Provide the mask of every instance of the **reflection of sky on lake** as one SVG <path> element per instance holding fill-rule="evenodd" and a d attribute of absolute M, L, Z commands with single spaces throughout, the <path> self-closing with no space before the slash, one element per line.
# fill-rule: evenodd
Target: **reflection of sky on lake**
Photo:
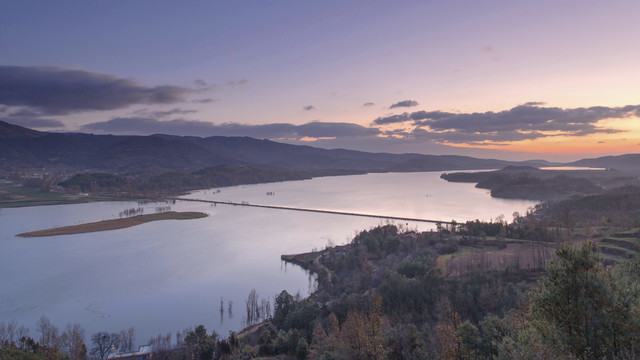
<path fill-rule="evenodd" d="M 113 202 L 0 210 L 0 272 L 5 275 L 0 282 L 0 319 L 16 319 L 35 333 L 35 324 L 41 315 L 46 315 L 61 329 L 69 322 L 81 323 L 89 335 L 100 330 L 113 331 L 132 326 L 136 327 L 138 343 L 145 343 L 150 336 L 178 331 L 193 325 L 202 324 L 225 335 L 231 330 L 239 330 L 245 317 L 244 301 L 251 289 L 255 288 L 260 297 L 273 297 L 283 289 L 293 293 L 309 294 L 309 277 L 296 266 L 281 264 L 280 255 L 322 248 L 328 243 L 345 244 L 359 231 L 383 223 L 378 219 L 232 206 L 185 202 L 172 205 L 172 210 L 190 210 L 207 212 L 211 215 L 205 219 L 154 222 L 123 230 L 64 236 L 26 239 L 13 237 L 17 233 L 119 217 L 117 213 L 126 208 L 137 207 L 136 203 Z M 503 213 L 509 220 L 514 211 L 524 211 L 533 202 L 492 199 L 485 190 L 475 189 L 472 184 L 448 183 L 439 179 L 439 173 L 396 173 L 320 178 L 312 180 L 222 188 L 219 194 L 211 190 L 195 192 L 192 197 L 311 208 L 447 220 L 487 219 Z M 233 317 L 220 322 L 220 301 L 223 297 L 226 312 L 229 300 L 233 301 Z M 431 224 L 409 224 L 410 228 L 428 229 Z M 147 204 L 145 213 L 152 213 L 157 204 Z M 267 196 L 266 192 L 274 192 L 276 196 Z"/>
<path fill-rule="evenodd" d="M 426 172 L 424 173 L 393 173 L 317 178 L 312 180 L 244 186 L 224 189 L 219 194 L 212 190 L 195 192 L 189 197 L 211 200 L 228 200 L 237 202 L 246 201 L 250 203 L 330 210 L 428 219 L 465 221 L 471 219 L 481 219 L 488 220 L 502 214 L 509 220 L 515 210 L 522 211 L 535 203 L 527 201 L 489 198 L 489 190 L 475 188 L 473 183 L 451 183 L 441 180 L 439 172 Z M 276 196 L 268 196 L 265 192 L 274 192 Z M 287 211 L 284 216 L 293 215 Z"/>

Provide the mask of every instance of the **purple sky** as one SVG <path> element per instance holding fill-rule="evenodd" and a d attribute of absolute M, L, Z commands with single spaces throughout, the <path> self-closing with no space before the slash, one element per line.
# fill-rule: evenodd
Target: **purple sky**
<path fill-rule="evenodd" d="M 640 70 L 640 21 L 640 2 L 632 1 L 326 1 L 211 1 L 181 3 L 173 1 L 22 1 L 7 2 L 0 13 L 0 120 L 41 130 L 125 134 L 231 135 L 261 138 L 326 147 L 341 147 L 375 151 L 461 154 L 507 158 L 542 158 L 557 160 L 640 151 Z"/>

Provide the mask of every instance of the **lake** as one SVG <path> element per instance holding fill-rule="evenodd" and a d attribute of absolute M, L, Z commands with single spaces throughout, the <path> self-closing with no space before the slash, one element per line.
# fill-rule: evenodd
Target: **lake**
<path fill-rule="evenodd" d="M 153 222 L 126 229 L 86 234 L 24 239 L 15 237 L 17 233 L 114 218 L 125 208 L 144 207 L 147 214 L 166 204 L 139 204 L 135 202 L 110 202 L 11 209 L 0 209 L 0 321 L 14 319 L 31 330 L 31 336 L 37 337 L 36 322 L 44 314 L 61 330 L 69 322 L 82 324 L 88 338 L 97 331 L 115 332 L 128 327 L 136 327 L 136 344 L 146 344 L 150 337 L 202 324 L 224 336 L 243 327 L 245 319 L 245 299 L 253 288 L 261 298 L 272 299 L 282 290 L 307 296 L 314 288 L 313 278 L 298 267 L 281 263 L 280 255 L 322 249 L 328 244 L 345 244 L 360 231 L 387 222 L 381 219 L 179 201 L 170 207 L 175 211 L 201 211 L 210 214 L 206 219 Z M 196 191 L 186 196 L 190 198 L 340 211 L 448 221 L 487 220 L 502 215 L 509 221 L 515 211 L 523 213 L 536 202 L 491 198 L 487 190 L 479 189 L 468 183 L 450 183 L 440 179 L 440 172 L 392 173 L 317 178 L 311 180 L 240 186 Z M 410 229 L 425 230 L 433 228 L 434 224 L 395 221 Z"/>

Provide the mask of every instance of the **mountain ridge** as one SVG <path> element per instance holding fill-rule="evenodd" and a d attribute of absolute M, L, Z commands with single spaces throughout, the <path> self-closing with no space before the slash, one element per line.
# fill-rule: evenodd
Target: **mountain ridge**
<path fill-rule="evenodd" d="M 124 173 L 161 173 L 165 171 L 194 171 L 218 165 L 247 165 L 262 168 L 324 172 L 402 172 L 454 170 L 495 169 L 511 165 L 556 166 L 561 165 L 607 167 L 640 167 L 640 153 L 581 160 L 565 164 L 548 162 L 543 160 L 511 161 L 495 159 L 485 159 L 455 155 L 440 155 L 376 153 L 344 149 L 325 149 L 304 145 L 294 145 L 246 137 L 228 137 L 218 136 L 204 137 L 157 134 L 147 136 L 129 135 L 98 135 L 82 133 L 67 133 L 41 132 L 0 121 L 0 170 L 7 172 L 19 171 L 30 168 L 63 169 L 71 171 L 102 171 Z M 616 166 L 602 166 L 605 162 Z"/>

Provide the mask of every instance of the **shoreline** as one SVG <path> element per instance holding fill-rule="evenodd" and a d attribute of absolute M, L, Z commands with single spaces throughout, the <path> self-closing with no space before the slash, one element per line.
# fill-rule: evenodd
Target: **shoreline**
<path fill-rule="evenodd" d="M 448 170 L 422 170 L 420 171 L 355 171 L 329 174 L 321 173 L 308 176 L 304 178 L 296 178 L 259 182 L 250 181 L 218 186 L 186 188 L 160 191 L 154 194 L 136 193 L 120 194 L 122 193 L 112 193 L 106 194 L 96 193 L 83 196 L 56 192 L 40 192 L 31 188 L 26 188 L 22 187 L 16 188 L 6 185 L 10 183 L 5 181 L 4 187 L 0 178 L 0 208 L 14 208 L 38 206 L 59 205 L 109 201 L 138 201 L 146 199 L 154 199 L 163 200 L 182 196 L 197 191 L 213 189 L 220 189 L 237 186 L 252 185 L 256 185 L 294 181 L 308 180 L 325 177 L 349 176 L 385 173 L 426 173 L 443 172 Z M 493 168 L 472 169 L 454 170 L 457 171 L 481 171 L 492 170 Z"/>
<path fill-rule="evenodd" d="M 79 234 L 103 231 L 122 229 L 135 226 L 154 221 L 167 220 L 185 220 L 203 218 L 209 215 L 202 212 L 180 212 L 170 211 L 161 213 L 133 216 L 133 217 L 105 220 L 83 224 L 60 227 L 21 233 L 16 235 L 18 237 L 27 238 L 66 235 Z"/>

